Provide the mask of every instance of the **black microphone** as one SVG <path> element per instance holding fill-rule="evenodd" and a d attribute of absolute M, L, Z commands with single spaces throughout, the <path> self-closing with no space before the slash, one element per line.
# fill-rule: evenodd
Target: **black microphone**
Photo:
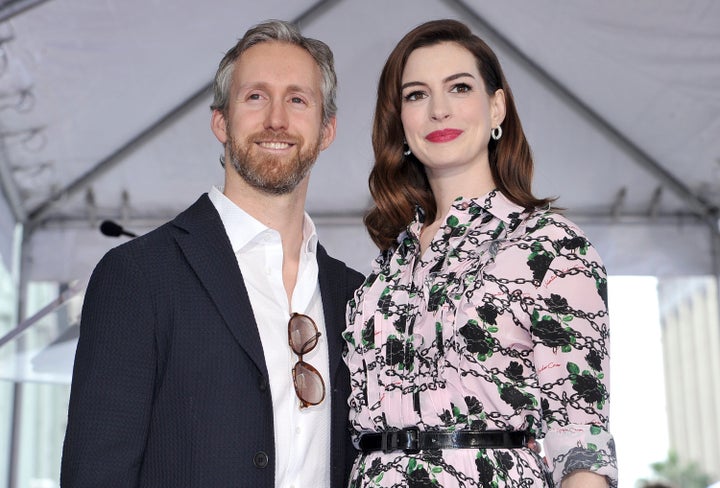
<path fill-rule="evenodd" d="M 132 237 L 137 237 L 137 235 L 131 232 L 127 231 L 121 226 L 115 222 L 108 220 L 106 220 L 101 223 L 100 227 L 100 231 L 105 235 L 111 237 L 118 237 L 121 235 Z"/>

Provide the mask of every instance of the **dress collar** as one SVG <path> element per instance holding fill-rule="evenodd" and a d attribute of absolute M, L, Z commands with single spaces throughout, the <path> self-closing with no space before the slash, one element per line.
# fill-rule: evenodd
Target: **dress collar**
<path fill-rule="evenodd" d="M 521 222 L 521 215 L 525 209 L 509 200 L 500 190 L 495 189 L 480 197 L 468 198 L 460 196 L 454 200 L 448 213 L 446 218 L 454 216 L 462 221 L 472 220 L 473 215 L 480 213 L 479 210 L 484 210 L 505 223 L 511 231 Z M 425 220 L 425 212 L 418 204 L 415 208 L 415 217 L 408 230 L 411 233 L 418 235 L 421 228 Z"/>
<path fill-rule="evenodd" d="M 466 199 L 460 196 L 453 202 L 452 207 L 457 211 L 462 211 L 474 213 L 478 207 L 488 212 L 505 223 L 511 228 L 516 226 L 520 217 L 524 210 L 524 208 L 510 201 L 500 190 L 494 189 L 485 195 L 480 197 Z"/>

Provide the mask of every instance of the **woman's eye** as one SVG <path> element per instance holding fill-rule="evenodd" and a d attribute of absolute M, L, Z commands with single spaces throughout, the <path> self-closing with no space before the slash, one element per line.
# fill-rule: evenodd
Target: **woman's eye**
<path fill-rule="evenodd" d="M 404 101 L 414 101 L 419 100 L 423 98 L 425 98 L 425 93 L 421 91 L 414 91 L 407 94 L 403 97 Z"/>
<path fill-rule="evenodd" d="M 451 92 L 456 93 L 466 93 L 471 91 L 472 87 L 467 84 L 463 83 L 459 83 L 459 84 L 454 85 L 451 90 Z"/>

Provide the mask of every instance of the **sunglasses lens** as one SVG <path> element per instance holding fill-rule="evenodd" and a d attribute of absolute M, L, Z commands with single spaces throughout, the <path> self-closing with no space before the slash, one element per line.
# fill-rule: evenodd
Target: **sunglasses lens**
<path fill-rule="evenodd" d="M 292 370 L 294 384 L 297 395 L 301 402 L 301 408 L 320 404 L 325 398 L 325 386 L 321 375 L 313 366 L 304 362 L 302 356 L 315 348 L 321 335 L 312 319 L 302 314 L 293 314 L 288 323 L 288 335 L 290 347 L 299 358 Z"/>
<path fill-rule="evenodd" d="M 295 387 L 297 394 L 301 401 L 309 405 L 317 405 L 323 401 L 325 394 L 325 389 L 323 380 L 318 371 L 308 364 L 303 362 L 298 362 L 293 369 L 293 374 Z"/>
<path fill-rule="evenodd" d="M 294 315 L 291 319 L 289 325 L 290 344 L 294 352 L 299 355 L 305 354 L 311 350 L 317 345 L 319 334 L 316 326 L 313 321 L 309 317 L 302 315 Z"/>

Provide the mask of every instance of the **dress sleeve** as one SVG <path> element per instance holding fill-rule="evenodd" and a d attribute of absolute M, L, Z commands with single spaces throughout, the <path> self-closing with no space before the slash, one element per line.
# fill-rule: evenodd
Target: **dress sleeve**
<path fill-rule="evenodd" d="M 100 261 L 90 280 L 84 301 L 70 397 L 67 430 L 64 445 L 61 472 L 61 485 L 79 488 L 99 487 L 128 488 L 137 486 L 148 432 L 156 369 L 155 314 L 151 292 L 144 277 L 133 260 L 119 250 L 112 250 Z"/>
<path fill-rule="evenodd" d="M 556 485 L 561 487 L 561 480 L 576 470 L 588 470 L 607 477 L 611 486 L 617 486 L 617 467 L 614 440 L 608 429 L 609 395 L 609 334 L 607 304 L 607 274 L 598 254 L 578 229 L 567 227 L 568 234 L 558 239 L 550 239 L 541 246 L 537 246 L 528 263 L 530 267 L 534 256 L 543 255 L 548 267 L 536 289 L 537 296 L 529 309 L 535 360 L 541 392 L 541 403 L 543 414 L 543 429 L 546 433 L 544 445 L 547 461 Z"/>

